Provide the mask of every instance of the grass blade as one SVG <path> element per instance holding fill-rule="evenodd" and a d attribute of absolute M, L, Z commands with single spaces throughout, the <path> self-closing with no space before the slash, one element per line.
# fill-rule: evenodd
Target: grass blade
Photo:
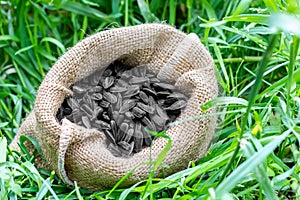
<path fill-rule="evenodd" d="M 1 135 L 0 140 L 0 163 L 2 163 L 6 161 L 6 157 L 7 147 L 6 149 L 7 145 L 7 139 Z"/>
<path fill-rule="evenodd" d="M 291 130 L 286 130 L 283 134 L 279 136 L 271 142 L 255 153 L 250 157 L 243 163 L 238 167 L 223 181 L 220 184 L 216 189 L 216 194 L 218 198 L 222 198 L 223 195 L 229 193 L 239 182 L 242 179 L 256 167 L 266 159 L 268 155 L 272 153 L 277 146 L 291 133 Z M 245 146 L 242 146 L 244 144 L 241 144 L 241 148 L 245 148 Z"/>
<path fill-rule="evenodd" d="M 239 138 L 241 139 L 246 128 L 247 123 L 253 103 L 255 102 L 255 98 L 258 93 L 261 86 L 263 75 L 264 72 L 267 65 L 267 63 L 272 54 L 275 44 L 277 35 L 272 35 L 270 41 L 269 45 L 257 70 L 255 83 L 250 92 L 250 96 L 246 112 L 242 119 L 242 122 L 240 134 Z M 220 179 L 220 183 L 224 179 L 228 172 L 231 165 L 237 154 L 239 150 L 240 146 L 238 145 L 232 157 L 224 171 Z"/>
<path fill-rule="evenodd" d="M 248 105 L 248 101 L 244 99 L 236 97 L 218 97 L 209 101 L 204 104 L 203 104 L 201 108 L 202 108 L 203 112 L 207 111 L 208 109 L 214 107 L 212 106 L 225 105 L 234 104 L 239 105 L 246 106 Z"/>
<path fill-rule="evenodd" d="M 275 200 L 279 198 L 276 195 L 274 190 L 273 190 L 271 182 L 267 174 L 266 169 L 263 164 L 264 163 L 260 163 L 255 169 L 254 167 L 254 173 L 256 178 L 260 184 L 261 188 L 262 187 L 265 194 L 266 199 L 271 199 Z M 247 142 L 246 142 L 245 148 L 242 149 L 246 158 L 249 159 L 254 153 L 255 155 L 255 151 L 251 143 Z M 254 140 L 256 140 L 256 138 L 251 137 L 252 141 L 255 144 L 256 143 L 260 144 L 259 145 L 255 145 L 258 150 L 262 148 L 260 143 L 258 142 L 260 141 L 253 141 Z"/>
<path fill-rule="evenodd" d="M 145 1 L 146 0 L 137 0 L 138 5 L 142 15 L 146 22 L 147 23 L 159 22 L 159 19 L 152 13 L 151 12 L 148 6 Z"/>

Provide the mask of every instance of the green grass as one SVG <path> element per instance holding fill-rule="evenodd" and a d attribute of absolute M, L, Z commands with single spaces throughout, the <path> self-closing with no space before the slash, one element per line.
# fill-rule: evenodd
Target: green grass
<path fill-rule="evenodd" d="M 0 4 L 1 8 L 0 17 L 0 168 L 0 199 L 110 199 L 156 199 L 160 198 L 207 199 L 300 199 L 300 151 L 299 147 L 300 139 L 300 71 L 299 67 L 300 3 L 296 0 L 242 0 L 238 1 L 202 0 L 136 0 L 97 1 L 93 0 L 71 1 L 50 1 L 2 0 Z M 52 172 L 36 168 L 33 163 L 34 157 L 24 149 L 20 152 L 11 151 L 7 146 L 14 136 L 22 120 L 32 109 L 37 89 L 44 76 L 54 63 L 66 50 L 88 35 L 107 29 L 153 22 L 166 22 L 187 33 L 194 32 L 200 37 L 202 42 L 210 51 L 215 60 L 220 89 L 219 97 L 203 106 L 204 110 L 217 105 L 219 121 L 211 146 L 206 155 L 195 163 L 191 162 L 188 168 L 163 179 L 154 178 L 150 173 L 149 178 L 129 188 L 92 192 L 80 188 L 67 186 Z M 162 164 L 159 159 L 154 165 Z M 21 138 L 23 142 L 30 138 Z"/>

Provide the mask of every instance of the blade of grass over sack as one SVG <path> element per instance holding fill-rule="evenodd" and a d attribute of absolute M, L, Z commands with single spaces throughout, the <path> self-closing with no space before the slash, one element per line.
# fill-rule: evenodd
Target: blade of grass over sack
<path fill-rule="evenodd" d="M 171 149 L 172 141 L 170 137 L 168 135 L 164 134 L 167 131 L 157 132 L 156 132 L 149 130 L 146 129 L 146 131 L 155 137 L 161 137 L 167 139 L 169 139 L 168 140 L 165 146 L 162 150 L 158 155 L 156 160 L 154 163 L 153 169 L 150 170 L 150 172 L 149 177 L 144 190 L 143 195 L 142 193 L 143 199 L 149 192 L 150 194 L 150 199 L 153 199 L 153 183 L 152 183 L 154 176 L 154 174 L 158 167 L 161 166 L 162 163 L 170 149 Z M 150 147 L 151 149 L 152 147 L 152 143 Z M 150 152 L 150 158 L 151 156 L 151 150 Z"/>
<path fill-rule="evenodd" d="M 252 106 L 255 101 L 255 98 L 258 93 L 262 83 L 263 74 L 267 65 L 269 58 L 271 58 L 273 50 L 275 46 L 277 35 L 271 35 L 270 41 L 265 53 L 261 61 L 257 70 L 256 75 L 255 83 L 250 92 L 250 96 L 246 112 L 242 118 L 241 125 L 241 130 L 239 134 L 239 138 L 241 139 L 246 128 L 248 119 L 249 117 Z M 222 182 L 227 174 L 239 150 L 240 146 L 238 144 L 234 153 L 231 159 L 228 163 L 220 179 L 220 182 Z"/>
<path fill-rule="evenodd" d="M 167 139 L 168 139 L 168 140 L 165 146 L 159 154 L 156 161 L 155 162 L 153 169 L 155 172 L 157 169 L 162 163 L 166 156 L 168 152 L 171 148 L 172 144 L 172 140 L 171 139 L 168 135 L 164 134 L 167 131 L 157 132 L 159 133 L 149 130 L 146 131 L 148 132 L 155 137 L 159 138 L 160 137 Z"/>
<path fill-rule="evenodd" d="M 239 182 L 242 179 L 256 167 L 266 159 L 268 155 L 272 153 L 277 146 L 291 133 L 291 130 L 287 130 L 281 135 L 265 146 L 255 153 L 240 165 L 223 181 L 217 186 L 216 190 L 216 194 L 218 198 L 222 198 L 223 195 L 229 193 Z M 245 148 L 245 145 L 240 148 Z"/>

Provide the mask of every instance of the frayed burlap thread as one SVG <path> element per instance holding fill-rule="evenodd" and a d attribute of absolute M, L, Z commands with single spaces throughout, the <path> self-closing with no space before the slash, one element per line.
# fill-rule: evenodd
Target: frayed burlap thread
<path fill-rule="evenodd" d="M 41 148 L 47 163 L 67 183 L 72 185 L 74 181 L 83 188 L 94 190 L 112 188 L 124 175 L 137 166 L 139 166 L 135 171 L 121 186 L 128 186 L 147 178 L 149 174 L 149 165 L 139 165 L 150 160 L 150 148 L 148 147 L 128 158 L 114 157 L 106 147 L 104 134 L 97 130 L 83 128 L 63 118 L 61 126 L 55 118 L 57 111 L 64 99 L 73 93 L 68 89 L 75 82 L 87 76 L 98 69 L 106 67 L 114 61 L 118 60 L 126 64 L 137 66 L 145 66 L 150 70 L 157 74 L 159 78 L 163 79 L 175 84 L 183 91 L 192 94 L 186 107 L 177 120 L 182 121 L 189 118 L 202 115 L 201 105 L 217 96 L 218 88 L 214 70 L 214 63 L 209 53 L 194 33 L 188 35 L 168 25 L 160 24 L 146 24 L 136 26 L 120 28 L 103 31 L 88 37 L 77 44 L 60 57 L 45 77 L 38 90 L 33 111 L 22 124 L 18 133 L 11 145 L 12 148 L 18 148 L 17 143 L 20 135 L 26 135 L 36 138 Z M 203 117 L 177 124 L 168 128 L 166 133 L 172 140 L 172 146 L 163 161 L 170 167 L 166 168 L 159 167 L 155 173 L 155 177 L 167 176 L 187 167 L 189 162 L 197 160 L 206 152 L 215 129 L 216 117 Z M 155 160 L 168 141 L 163 138 L 157 138 L 152 145 L 151 159 Z M 210 110 L 206 113 L 211 113 L 215 110 Z"/>

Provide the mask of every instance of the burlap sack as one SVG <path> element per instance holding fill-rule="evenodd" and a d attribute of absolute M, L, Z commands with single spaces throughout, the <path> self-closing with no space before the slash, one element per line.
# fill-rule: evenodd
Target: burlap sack
<path fill-rule="evenodd" d="M 17 148 L 17 143 L 20 135 L 28 135 L 37 139 L 47 162 L 67 184 L 72 184 L 76 180 L 79 186 L 93 190 L 111 188 L 127 173 L 141 163 L 150 161 L 150 148 L 146 148 L 129 158 L 114 157 L 106 147 L 104 134 L 94 129 L 87 129 L 76 125 L 65 119 L 59 124 L 55 118 L 56 113 L 64 99 L 73 93 L 68 89 L 70 85 L 100 68 L 106 67 L 115 60 L 120 60 L 125 63 L 136 66 L 145 65 L 160 77 L 177 85 L 182 90 L 192 94 L 185 109 L 177 120 L 182 120 L 202 114 L 201 105 L 217 96 L 217 84 L 214 72 L 214 63 L 209 53 L 201 43 L 196 35 L 192 33 L 188 35 L 168 25 L 158 24 L 145 24 L 131 27 L 118 28 L 101 32 L 88 37 L 80 42 L 60 57 L 46 76 L 39 88 L 33 110 L 24 122 L 11 145 L 12 148 Z M 216 117 L 195 119 L 170 127 L 166 133 L 172 140 L 172 146 L 164 161 L 170 168 L 159 168 L 155 173 L 156 177 L 166 176 L 186 168 L 189 162 L 196 160 L 205 153 L 209 145 L 215 127 Z M 123 187 L 147 178 L 149 174 L 149 165 L 142 165 L 124 182 Z M 161 138 L 157 138 L 152 146 L 151 159 L 155 160 L 168 140 Z"/>

